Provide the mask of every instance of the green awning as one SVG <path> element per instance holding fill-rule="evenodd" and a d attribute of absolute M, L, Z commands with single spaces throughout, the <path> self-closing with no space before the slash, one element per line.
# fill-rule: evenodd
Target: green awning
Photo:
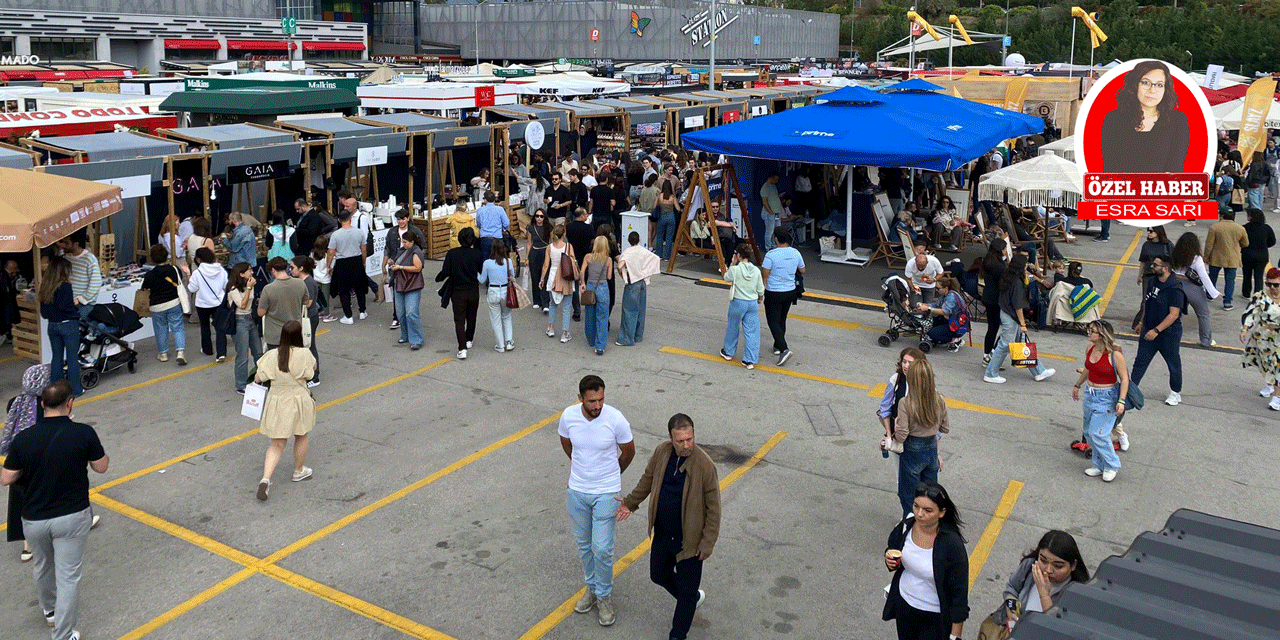
<path fill-rule="evenodd" d="M 317 112 L 352 111 L 360 107 L 360 100 L 353 92 L 343 89 L 307 89 L 301 88 L 287 89 L 254 87 L 190 92 L 186 91 L 170 94 L 160 106 L 158 110 L 211 114 L 246 115 L 282 115 Z"/>

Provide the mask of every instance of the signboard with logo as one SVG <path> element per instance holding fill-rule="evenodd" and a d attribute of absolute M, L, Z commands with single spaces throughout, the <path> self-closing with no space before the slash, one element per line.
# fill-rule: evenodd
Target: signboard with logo
<path fill-rule="evenodd" d="M 770 114 L 769 113 L 767 105 L 759 105 L 750 107 L 750 115 L 754 117 L 755 116 L 761 116 Z"/>
<path fill-rule="evenodd" d="M 374 147 L 360 148 L 357 152 L 357 167 L 377 166 L 386 164 L 387 160 L 388 147 L 384 145 Z"/>
<path fill-rule="evenodd" d="M 524 134 L 524 139 L 527 145 L 532 149 L 542 149 L 545 143 L 545 129 L 541 123 L 536 121 L 529 123 L 526 127 Z"/>
<path fill-rule="evenodd" d="M 278 179 L 288 176 L 290 172 L 288 160 L 279 160 L 245 165 L 229 166 L 227 170 L 228 184 L 239 184 Z"/>
<path fill-rule="evenodd" d="M 739 121 L 741 118 L 741 112 L 737 110 L 732 110 L 723 112 L 721 117 L 722 123 L 729 123 Z"/>
<path fill-rule="evenodd" d="M 699 115 L 697 116 L 685 117 L 683 123 L 685 128 L 700 128 L 705 126 L 705 116 Z"/>
<path fill-rule="evenodd" d="M 727 27 L 738 20 L 741 15 L 731 15 L 727 9 L 718 9 L 713 17 L 707 9 L 687 18 L 686 24 L 679 29 L 681 33 L 690 37 L 692 44 L 706 47 Z"/>
<path fill-rule="evenodd" d="M 214 90 L 246 87 L 338 89 L 345 89 L 355 93 L 360 79 L 322 76 L 297 76 L 297 80 L 267 80 L 254 78 L 251 73 L 240 76 L 214 76 L 185 78 L 185 91 L 193 91 Z"/>
<path fill-rule="evenodd" d="M 495 88 L 492 86 L 477 86 L 475 89 L 475 100 L 477 108 L 484 107 L 490 107 L 495 106 Z"/>
<path fill-rule="evenodd" d="M 121 187 L 122 191 L 122 198 L 126 199 L 138 197 L 146 197 L 150 195 L 152 190 L 151 178 L 150 174 L 112 178 L 97 180 L 95 182 Z"/>

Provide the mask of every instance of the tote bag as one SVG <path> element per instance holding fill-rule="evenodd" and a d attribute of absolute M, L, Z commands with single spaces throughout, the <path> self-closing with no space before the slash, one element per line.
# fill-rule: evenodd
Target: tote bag
<path fill-rule="evenodd" d="M 177 267 L 171 267 L 174 269 L 176 281 L 174 279 L 166 277 L 166 281 L 175 287 L 183 315 L 191 314 L 191 303 L 190 294 Z"/>
<path fill-rule="evenodd" d="M 261 421 L 267 392 L 269 388 L 255 382 L 249 382 L 246 386 L 242 402 L 241 415 L 256 421 Z"/>
<path fill-rule="evenodd" d="M 1012 364 L 1015 368 L 1034 368 L 1039 364 L 1036 343 L 1029 341 L 1026 334 L 1019 333 L 1019 342 L 1010 343 L 1010 356 Z"/>

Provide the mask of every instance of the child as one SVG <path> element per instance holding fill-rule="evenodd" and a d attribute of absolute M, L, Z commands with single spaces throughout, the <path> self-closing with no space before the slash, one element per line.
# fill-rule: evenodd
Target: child
<path fill-rule="evenodd" d="M 318 290 L 315 302 L 318 306 L 319 319 L 324 322 L 332 322 L 339 319 L 329 313 L 329 307 L 325 291 L 331 287 L 331 273 L 326 265 L 326 258 L 329 246 L 329 240 L 328 236 L 323 235 L 316 238 L 310 257 L 316 262 L 312 275 L 318 286 Z"/>

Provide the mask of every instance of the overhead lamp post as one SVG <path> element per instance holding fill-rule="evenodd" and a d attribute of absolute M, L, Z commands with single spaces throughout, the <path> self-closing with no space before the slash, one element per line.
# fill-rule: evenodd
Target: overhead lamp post
<path fill-rule="evenodd" d="M 710 34 L 711 41 L 710 43 L 709 66 L 709 90 L 715 91 L 715 61 L 716 39 L 716 0 L 711 0 L 709 16 Z"/>
<path fill-rule="evenodd" d="M 1184 51 L 1189 57 L 1189 67 L 1188 72 L 1194 72 L 1194 58 L 1192 53 L 1188 50 Z"/>

